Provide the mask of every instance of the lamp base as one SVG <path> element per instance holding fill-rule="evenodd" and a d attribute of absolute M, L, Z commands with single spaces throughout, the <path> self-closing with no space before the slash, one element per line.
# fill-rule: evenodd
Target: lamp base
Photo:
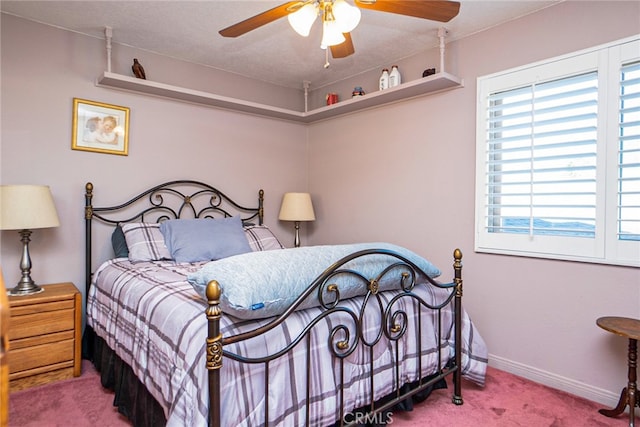
<path fill-rule="evenodd" d="M 12 296 L 20 296 L 33 294 L 44 291 L 43 289 L 37 285 L 30 276 L 31 266 L 32 266 L 28 246 L 30 240 L 31 230 L 20 230 L 21 240 L 23 244 L 23 248 L 20 266 L 22 276 L 16 287 L 15 287 L 7 293 Z"/>
<path fill-rule="evenodd" d="M 300 223 L 299 221 L 295 221 L 295 230 L 294 247 L 300 247 L 300 237 L 299 235 Z"/>
<path fill-rule="evenodd" d="M 13 296 L 22 296 L 29 295 L 37 293 L 44 291 L 44 289 L 32 282 L 33 283 L 20 283 L 15 287 L 9 290 L 8 291 L 8 295 Z"/>

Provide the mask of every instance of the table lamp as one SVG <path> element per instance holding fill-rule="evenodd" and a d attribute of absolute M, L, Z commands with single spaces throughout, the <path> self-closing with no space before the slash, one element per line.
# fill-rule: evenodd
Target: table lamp
<path fill-rule="evenodd" d="M 279 216 L 279 220 L 295 222 L 295 235 L 294 244 L 295 248 L 300 246 L 299 227 L 301 221 L 315 221 L 315 216 L 311 199 L 311 198 L 309 193 L 295 193 L 292 192 L 284 194 Z"/>
<path fill-rule="evenodd" d="M 9 291 L 9 295 L 26 295 L 41 292 L 42 288 L 37 285 L 30 276 L 31 264 L 29 249 L 30 236 L 33 229 L 56 227 L 60 224 L 49 186 L 35 185 L 0 185 L 0 230 L 18 230 L 23 244 L 22 255 L 20 265 L 22 276 L 17 285 Z"/>

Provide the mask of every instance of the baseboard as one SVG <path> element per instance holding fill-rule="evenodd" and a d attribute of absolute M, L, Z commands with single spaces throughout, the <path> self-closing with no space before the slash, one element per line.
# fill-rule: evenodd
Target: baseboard
<path fill-rule="evenodd" d="M 618 394 L 577 381 L 545 371 L 513 361 L 497 356 L 489 354 L 489 366 L 516 375 L 552 388 L 564 391 L 601 404 L 605 407 L 611 408 L 615 407 L 619 399 L 619 392 Z"/>

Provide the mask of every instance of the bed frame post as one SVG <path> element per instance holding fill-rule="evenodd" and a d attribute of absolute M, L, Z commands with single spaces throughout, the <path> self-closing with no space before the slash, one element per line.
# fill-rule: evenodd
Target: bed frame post
<path fill-rule="evenodd" d="M 454 394 L 452 399 L 454 404 L 458 405 L 462 405 L 463 401 L 461 393 L 462 351 L 462 299 L 463 291 L 462 268 L 462 253 L 459 249 L 455 249 L 453 254 L 454 258 L 454 264 L 455 302 L 455 358 L 456 370 L 453 375 L 454 385 Z"/>
<path fill-rule="evenodd" d="M 259 225 L 263 225 L 264 219 L 264 190 L 260 189 L 259 192 L 259 205 L 258 209 Z"/>
<path fill-rule="evenodd" d="M 214 280 L 209 282 L 206 288 L 206 293 L 208 304 L 206 311 L 208 323 L 208 331 L 206 357 L 206 362 L 209 379 L 209 427 L 220 427 L 220 369 L 222 366 L 222 336 L 220 332 L 220 320 L 222 312 L 219 303 L 221 293 L 221 289 L 218 282 Z"/>
<path fill-rule="evenodd" d="M 91 283 L 92 269 L 91 265 L 92 255 L 92 235 L 91 237 L 92 230 L 91 223 L 93 215 L 92 201 L 93 193 L 93 185 L 91 182 L 87 182 L 85 186 L 85 225 L 86 229 L 85 236 L 85 301 L 88 297 L 89 289 Z"/>

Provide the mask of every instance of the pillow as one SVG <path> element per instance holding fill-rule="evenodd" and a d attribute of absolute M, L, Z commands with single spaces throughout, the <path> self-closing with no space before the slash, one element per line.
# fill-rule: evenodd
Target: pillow
<path fill-rule="evenodd" d="M 217 280 L 222 289 L 220 304 L 224 312 L 242 319 L 253 319 L 270 317 L 283 313 L 307 288 L 328 267 L 345 256 L 364 249 L 385 249 L 393 251 L 414 263 L 427 275 L 434 278 L 440 275 L 440 270 L 425 259 L 405 248 L 387 243 L 363 243 L 359 244 L 315 246 L 268 251 L 261 251 L 244 254 L 208 263 L 198 271 L 188 275 L 187 279 L 198 293 L 206 300 L 206 286 L 210 280 Z M 362 274 L 367 280 L 378 276 L 386 267 L 399 261 L 397 258 L 382 254 L 377 254 L 357 258 L 343 265 L 342 269 L 351 269 Z M 367 284 L 349 275 L 331 279 L 338 285 L 342 300 L 367 293 Z M 393 269 L 378 282 L 379 290 L 400 289 L 399 282 L 402 273 L 408 270 L 405 266 Z M 316 291 L 297 309 L 307 308 L 320 305 Z"/>
<path fill-rule="evenodd" d="M 164 237 L 172 257 L 177 262 L 192 262 L 216 260 L 252 251 L 243 229 L 242 222 L 239 216 L 219 219 L 180 219 L 164 221 L 160 226 L 160 230 Z"/>
<path fill-rule="evenodd" d="M 116 258 L 128 258 L 129 253 L 124 233 L 120 224 L 118 224 L 115 228 L 112 234 L 111 238 L 113 250 Z"/>
<path fill-rule="evenodd" d="M 280 249 L 285 248 L 277 238 L 266 225 L 259 226 L 252 223 L 244 224 L 244 229 L 249 245 L 253 251 Z M 129 253 L 121 223 L 114 228 L 111 238 L 113 250 L 116 258 L 128 258 Z"/>
<path fill-rule="evenodd" d="M 124 234 L 127 247 L 129 252 L 128 257 L 131 262 L 167 260 L 171 259 L 171 255 L 166 247 L 164 238 L 160 230 L 160 224 L 154 223 L 127 223 L 122 225 L 122 229 Z"/>
<path fill-rule="evenodd" d="M 264 225 L 259 226 L 255 225 L 244 225 L 244 231 L 247 239 L 252 251 L 261 251 L 277 249 L 284 249 L 284 247 L 281 243 L 268 227 Z"/>

